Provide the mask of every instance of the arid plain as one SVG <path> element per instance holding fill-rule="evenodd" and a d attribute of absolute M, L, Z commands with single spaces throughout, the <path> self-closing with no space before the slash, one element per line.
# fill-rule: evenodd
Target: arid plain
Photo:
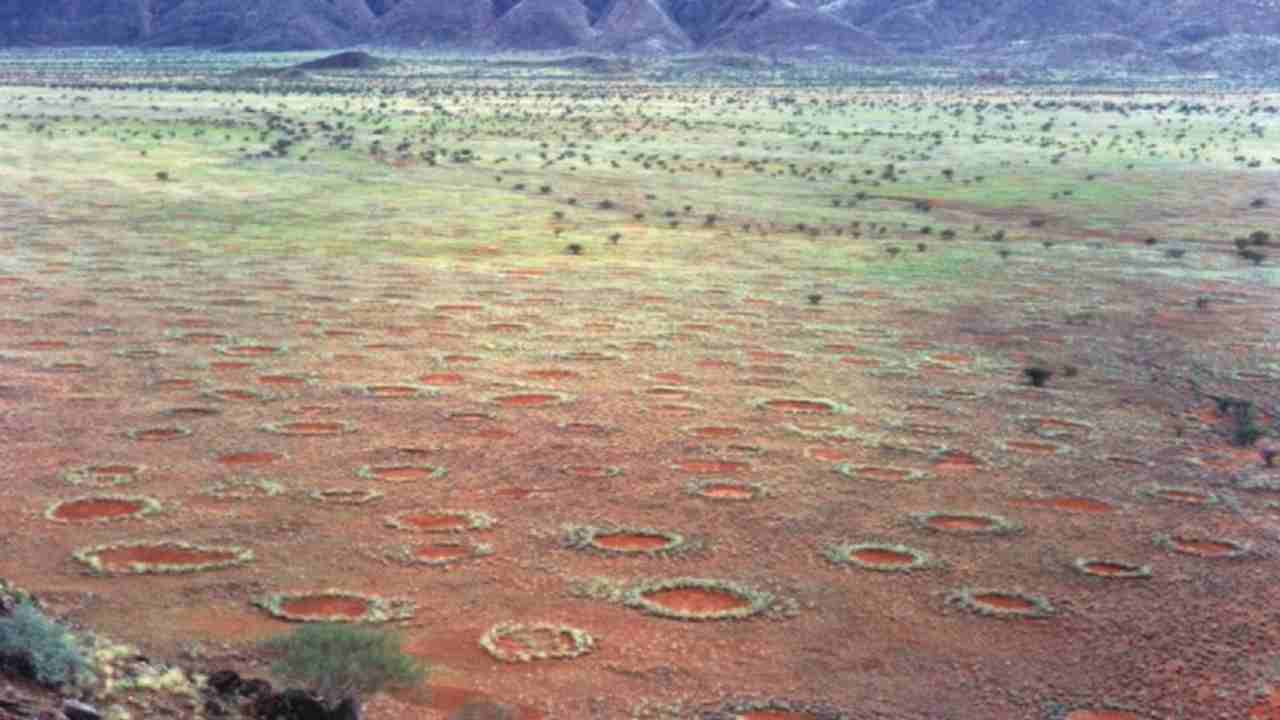
<path fill-rule="evenodd" d="M 1280 272 L 1272 252 L 1280 222 L 1279 95 L 1196 82 L 1011 85 L 708 62 L 615 67 L 412 58 L 362 72 L 266 72 L 298 57 L 8 51 L 0 68 L 0 575 L 40 594 L 64 617 L 157 654 L 263 674 L 253 645 L 303 619 L 371 620 L 401 629 L 412 652 L 432 665 L 430 688 L 376 699 L 370 716 L 439 718 L 471 696 L 519 704 L 526 718 L 677 718 L 1153 720 L 1280 717 L 1280 622 L 1275 601 L 1280 471 L 1269 466 L 1280 404 Z"/>

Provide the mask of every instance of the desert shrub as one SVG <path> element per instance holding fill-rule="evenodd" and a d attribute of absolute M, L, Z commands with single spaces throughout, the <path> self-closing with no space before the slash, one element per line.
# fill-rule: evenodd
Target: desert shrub
<path fill-rule="evenodd" d="M 1032 366 L 1023 369 L 1023 374 L 1030 382 L 1033 387 L 1044 387 L 1053 374 L 1053 370 L 1040 366 Z"/>
<path fill-rule="evenodd" d="M 507 705 L 485 701 L 471 701 L 449 716 L 449 720 L 513 720 L 517 717 L 515 710 Z"/>
<path fill-rule="evenodd" d="M 403 651 L 400 637 L 386 631 L 343 624 L 306 624 L 290 634 L 268 640 L 264 645 L 269 650 L 280 654 L 272 671 L 284 679 L 309 687 L 332 706 L 344 699 L 369 695 L 387 687 L 410 687 L 424 682 L 428 669 L 414 658 Z"/>
<path fill-rule="evenodd" d="M 1229 415 L 1233 422 L 1232 440 L 1233 444 L 1239 447 L 1250 447 L 1264 436 L 1264 431 L 1255 424 L 1252 401 L 1227 397 L 1215 398 L 1219 414 Z"/>
<path fill-rule="evenodd" d="M 0 668 L 11 668 L 43 685 L 53 687 L 73 682 L 89 672 L 89 666 L 71 633 L 63 626 L 48 618 L 32 604 L 24 602 L 16 606 L 10 617 L 0 618 Z"/>

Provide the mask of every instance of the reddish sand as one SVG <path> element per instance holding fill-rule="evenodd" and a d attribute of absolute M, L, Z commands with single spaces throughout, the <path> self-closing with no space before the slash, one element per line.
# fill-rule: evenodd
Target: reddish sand
<path fill-rule="evenodd" d="M 305 378 L 286 375 L 264 375 L 257 378 L 257 382 L 261 384 L 275 386 L 296 386 L 305 385 L 307 381 Z"/>
<path fill-rule="evenodd" d="M 676 468 L 687 473 L 697 475 L 711 475 L 734 474 L 746 471 L 750 466 L 746 463 L 727 461 L 699 460 L 683 460 L 676 463 Z"/>
<path fill-rule="evenodd" d="M 53 513 L 53 517 L 60 520 L 73 521 L 88 521 L 123 517 L 133 515 L 143 510 L 143 503 L 136 501 L 111 499 L 107 498 L 87 498 L 61 503 Z"/>
<path fill-rule="evenodd" d="M 98 478 L 105 478 L 129 476 L 135 476 L 140 470 L 139 466 L 127 465 L 101 465 L 88 467 L 88 473 Z"/>
<path fill-rule="evenodd" d="M 401 386 L 379 385 L 366 388 L 367 392 L 373 397 L 381 399 L 392 399 L 413 397 L 419 393 L 419 389 L 409 386 Z"/>
<path fill-rule="evenodd" d="M 433 468 L 413 466 L 394 466 L 390 467 L 374 467 L 369 471 L 376 479 L 395 482 L 408 482 L 425 480 L 433 478 L 439 472 Z"/>
<path fill-rule="evenodd" d="M 1051 455 L 1056 453 L 1059 448 L 1051 444 L 1026 441 L 1011 441 L 1006 444 L 1010 449 L 1030 454 L 1041 455 Z"/>
<path fill-rule="evenodd" d="M 167 545 L 155 545 L 106 549 L 94 554 L 106 569 L 127 570 L 132 565 L 137 563 L 155 565 L 188 566 L 227 562 L 237 557 L 234 553 L 225 551 L 190 549 Z"/>
<path fill-rule="evenodd" d="M 271 346 L 238 346 L 225 348 L 221 351 L 226 355 L 240 357 L 258 357 L 276 354 L 281 349 Z"/>
<path fill-rule="evenodd" d="M 680 613 L 695 614 L 717 613 L 749 607 L 751 602 L 730 592 L 703 588 L 676 588 L 646 593 L 643 597 L 651 603 Z"/>
<path fill-rule="evenodd" d="M 1144 720 L 1141 716 L 1133 712 L 1112 710 L 1077 710 L 1071 712 L 1066 716 L 1065 720 Z"/>
<path fill-rule="evenodd" d="M 302 435 L 306 436 L 342 434 L 345 430 L 343 423 L 331 422 L 297 421 L 282 424 L 280 428 L 283 433 L 290 435 Z"/>
<path fill-rule="evenodd" d="M 468 556 L 471 552 L 469 548 L 463 546 L 443 545 L 431 545 L 418 548 L 414 550 L 414 556 L 419 559 L 426 561 L 438 562 L 462 558 Z"/>
<path fill-rule="evenodd" d="M 736 715 L 736 720 L 817 720 L 817 716 L 809 713 L 789 711 L 773 710 L 758 710 Z"/>
<path fill-rule="evenodd" d="M 1181 368 L 1188 349 L 1220 348 L 1218 334 L 1246 335 L 1259 352 L 1278 299 L 1260 290 L 1231 304 L 1228 325 L 1149 327 L 1141 309 L 1231 289 L 1227 283 L 1171 293 L 1179 278 L 1140 271 L 1163 256 L 1127 260 L 1118 280 L 1109 253 L 1043 253 L 1035 242 L 956 292 L 922 285 L 871 304 L 854 299 L 877 280 L 780 268 L 763 253 L 790 258 L 796 242 L 782 231 L 759 243 L 729 234 L 713 243 L 681 243 L 682 253 L 723 252 L 731 270 L 707 264 L 691 275 L 580 258 L 550 257 L 543 275 L 512 282 L 485 258 L 444 270 L 423 262 L 371 263 L 221 254 L 215 243 L 183 260 L 219 281 L 215 287 L 155 285 L 147 276 L 185 277 L 150 264 L 107 294 L 89 273 L 112 257 L 128 275 L 130 243 L 152 244 L 122 229 L 112 243 L 17 210 L 25 232 L 77 234 L 65 252 L 7 246 L 5 259 L 20 269 L 49 251 L 72 265 L 56 282 L 29 275 L 41 296 L 10 292 L 4 312 L 33 320 L 5 327 L 0 354 L 0 452 L 5 577 L 67 608 L 71 621 L 174 659 L 189 641 L 227 650 L 228 666 L 261 676 L 252 643 L 291 628 L 250 605 L 262 593 L 335 587 L 414 600 L 420 617 L 396 628 L 443 686 L 536 710 L 547 718 L 632 718 L 644 701 L 697 714 L 746 698 L 828 704 L 851 717 L 1046 718 L 1058 708 L 1129 707 L 1142 718 L 1245 717 L 1273 678 L 1269 650 L 1280 644 L 1280 627 L 1255 600 L 1272 594 L 1270 494 L 1233 489 L 1243 509 L 1140 500 L 1139 491 L 1160 487 L 1229 488 L 1245 473 L 1265 477 L 1256 452 L 1231 449 L 1229 418 L 1210 427 L 1191 420 L 1177 438 L 1171 423 L 1200 405 L 1181 385 L 1147 382 L 1149 374 L 1125 369 L 1139 332 L 1159 366 Z M 624 582 L 685 576 L 719 578 L 771 590 L 797 610 L 730 623 L 677 623 L 576 594 L 574 580 L 604 577 Z M 67 558 L 77 547 L 136 537 L 244 545 L 258 561 L 202 576 L 92 577 Z M 185 510 L 115 525 L 45 521 L 38 513 L 79 492 L 59 475 L 96 461 L 91 487 L 138 471 L 139 491 Z M 497 663 L 477 643 L 487 628 L 504 621 L 567 623 L 590 632 L 600 644 L 581 660 L 528 666 Z M 558 541 L 560 526 L 675 528 L 707 540 L 701 552 L 675 560 L 567 551 Z M 961 586 L 1036 590 L 1069 608 L 1059 622 L 999 622 L 945 609 L 938 597 Z M 919 544 L 946 569 L 901 576 L 833 566 L 820 553 L 827 542 Z M 208 483 L 242 472 L 279 474 L 293 493 L 271 502 L 210 502 Z M 130 562 L 223 564 L 234 555 L 164 546 L 103 551 L 109 569 L 127 571 Z M 500 520 L 484 537 L 497 550 L 491 561 L 469 562 L 476 548 L 432 541 L 471 535 L 449 508 L 474 508 Z M 1080 301 L 1080 277 L 1109 312 L 1106 324 L 1075 330 L 1050 309 Z M 825 398 L 857 408 L 857 416 L 796 413 L 753 409 L 759 398 L 806 403 Z M 1020 389 L 1019 361 L 1080 365 L 1079 377 L 1056 374 L 1047 390 Z M 649 598 L 687 609 L 741 608 L 744 599 L 684 589 Z M 444 716 L 446 704 L 424 694 L 396 694 L 403 707 L 369 720 Z M 250 338 L 300 351 L 245 358 L 222 356 L 210 345 Z M 494 396 L 553 395 L 562 385 L 576 401 L 524 410 L 483 403 Z M 666 539 L 630 531 L 597 538 L 602 549 L 663 551 Z M 893 337 L 909 327 L 911 347 L 931 347 L 962 371 L 914 376 L 921 355 Z M 978 509 L 1026 521 L 1027 533 L 990 542 L 991 520 L 962 516 Z M 386 493 L 376 505 L 337 491 L 327 504 L 304 500 L 318 489 L 369 486 Z M 124 430 L 195 427 L 189 440 L 130 442 Z M 1077 451 L 1041 458 L 1005 448 L 1007 440 L 1055 446 L 1054 432 Z M 411 468 L 430 463 L 452 471 L 439 483 L 416 469 L 356 482 L 359 468 Z M 260 432 L 263 424 L 290 420 L 337 434 L 294 438 Z M 399 343 L 408 348 L 336 363 L 331 351 Z M 396 397 L 436 385 L 442 392 L 412 402 L 351 397 L 352 387 Z M 842 481 L 834 465 L 885 469 L 882 481 Z M 196 422 L 166 415 L 174 406 L 205 404 L 222 414 Z M 855 557 L 893 569 L 912 562 L 904 553 L 871 550 Z M 183 340 L 183 315 L 157 302 L 198 307 L 202 329 Z M 66 341 L 74 354 L 18 354 L 25 342 Z M 942 207 L 928 221 L 965 230 L 978 220 Z M 489 347 L 503 323 L 530 326 L 518 343 Z M 911 512 L 948 511 L 925 533 L 908 526 Z M 1170 534 L 1204 558 L 1161 550 L 1151 538 Z M 1258 546 L 1257 561 L 1237 562 L 1225 538 Z M 1128 562 L 1156 567 L 1154 582 L 1124 580 Z M 450 569 L 387 560 L 392 549 L 446 564 Z M 803 300 L 817 281 L 829 296 L 816 316 Z M 645 394 L 655 386 L 697 392 L 692 402 Z M 82 362 L 92 373 L 51 374 L 57 360 Z M 529 301 L 558 303 L 540 319 L 517 309 Z M 1091 579 L 1065 564 L 1076 556 L 1096 558 Z M 569 184 L 557 189 L 595 206 L 594 191 Z M 325 328 L 358 328 L 359 340 L 323 337 Z M 786 390 L 755 390 L 741 382 L 794 382 Z M 51 201 L 50 217 L 74 219 L 78 210 Z M 1249 396 L 1225 376 L 1212 392 Z M 932 480 L 902 481 L 901 468 L 932 472 Z M 134 347 L 164 347 L 164 355 L 122 355 Z M 1280 720 L 1269 704 L 1250 720 Z M 258 376 L 287 378 L 291 385 L 258 384 Z M 855 362 L 902 369 L 893 377 Z M 405 302 L 365 301 L 393 291 Z M 667 303 L 639 299 L 661 287 Z M 120 334 L 84 332 L 109 322 Z M 148 392 L 180 378 L 174 393 Z M 474 303 L 446 313 L 437 303 Z"/>
<path fill-rule="evenodd" d="M 1099 514 L 1112 512 L 1117 509 L 1109 503 L 1088 498 L 1076 497 L 1062 497 L 1036 501 L 1032 501 L 1047 507 L 1068 512 L 1089 513 Z"/>
<path fill-rule="evenodd" d="M 1138 568 L 1128 565 L 1117 563 L 1102 561 L 1095 561 L 1083 564 L 1083 567 L 1089 574 L 1106 577 L 1123 577 L 1132 575 L 1136 572 Z"/>
<path fill-rule="evenodd" d="M 410 514 L 399 516 L 400 523 L 419 529 L 429 531 L 447 531 L 468 528 L 469 523 L 466 517 L 457 515 L 434 513 L 423 513 L 419 514 Z"/>
<path fill-rule="evenodd" d="M 561 426 L 561 430 L 567 433 L 578 435 L 595 435 L 609 433 L 609 427 L 600 424 L 576 422 L 571 422 Z"/>
<path fill-rule="evenodd" d="M 1193 504 L 1204 504 L 1210 502 L 1210 496 L 1200 493 L 1190 491 L 1172 490 L 1159 490 L 1156 494 L 1160 497 L 1168 500 Z"/>
<path fill-rule="evenodd" d="M 582 466 L 570 466 L 565 468 L 566 472 L 575 477 L 590 479 L 602 479 L 610 477 L 616 474 L 616 470 L 606 466 L 584 465 Z"/>
<path fill-rule="evenodd" d="M 934 464 L 934 469 L 940 472 L 959 473 L 973 471 L 982 466 L 982 462 L 977 457 L 962 451 L 948 451 Z"/>
<path fill-rule="evenodd" d="M 544 370 L 536 370 L 525 373 L 526 377 L 537 380 L 552 381 L 556 381 L 582 378 L 581 374 L 577 372 L 569 370 L 550 369 Z"/>
<path fill-rule="evenodd" d="M 232 453 L 219 456 L 217 461 L 221 464 L 231 466 L 258 465 L 264 465 L 273 463 L 281 460 L 283 456 L 276 453 L 261 451 L 246 451 L 242 452 Z"/>
<path fill-rule="evenodd" d="M 504 407 L 533 407 L 561 403 L 561 398 L 555 395 L 534 393 L 501 396 L 495 399 L 496 403 Z"/>
<path fill-rule="evenodd" d="M 221 411 L 216 408 L 189 406 L 173 408 L 165 411 L 165 415 L 179 420 L 186 419 L 197 419 L 210 417 L 220 415 Z"/>
<path fill-rule="evenodd" d="M 1042 430 L 1090 431 L 1089 427 L 1085 425 L 1068 421 L 1052 418 L 1036 418 L 1034 421 L 1035 425 Z"/>
<path fill-rule="evenodd" d="M 987 530 L 995 527 L 997 523 L 993 520 L 981 517 L 942 515 L 928 518 L 927 523 L 931 527 L 942 530 L 968 532 Z"/>
<path fill-rule="evenodd" d="M 739 436 L 742 432 L 741 428 L 724 426 L 704 426 L 690 429 L 689 432 L 696 437 L 710 439 L 715 439 Z"/>
<path fill-rule="evenodd" d="M 221 399 L 225 400 L 242 401 L 260 400 L 259 395 L 251 391 L 246 390 L 226 389 L 214 391 L 214 394 Z"/>
<path fill-rule="evenodd" d="M 157 381 L 151 385 L 152 389 L 158 391 L 170 391 L 191 389 L 197 385 L 196 381 L 188 379 L 176 378 Z"/>
<path fill-rule="evenodd" d="M 855 469 L 857 476 L 876 480 L 893 481 L 898 481 L 903 480 L 910 476 L 910 471 L 893 468 L 867 467 Z"/>
<path fill-rule="evenodd" d="M 1239 551 L 1231 544 L 1219 542 L 1178 538 L 1174 538 L 1173 543 L 1176 549 L 1189 554 L 1207 557 L 1221 557 L 1231 555 Z"/>
<path fill-rule="evenodd" d="M 769 400 L 764 403 L 764 407 L 776 411 L 822 414 L 833 413 L 833 408 L 825 403 L 815 401 L 795 400 Z"/>
<path fill-rule="evenodd" d="M 685 375 L 673 372 L 660 372 L 653 375 L 653 379 L 659 382 L 670 385 L 686 385 L 692 383 L 692 379 Z"/>
<path fill-rule="evenodd" d="M 495 640 L 495 644 L 499 650 L 513 656 L 525 653 L 546 653 L 554 656 L 570 652 L 576 647 L 572 635 L 565 631 L 560 631 L 550 628 L 530 628 L 516 632 L 502 635 Z"/>
<path fill-rule="evenodd" d="M 187 436 L 185 432 L 176 428 L 153 428 L 138 431 L 134 435 L 134 439 L 141 441 L 161 441 L 179 438 Z"/>
<path fill-rule="evenodd" d="M 978 605 L 1008 612 L 1025 613 L 1034 611 L 1036 607 L 1035 603 L 1018 596 L 999 593 L 984 593 L 973 596 L 973 602 Z"/>
<path fill-rule="evenodd" d="M 357 618 L 367 614 L 370 605 L 365 599 L 343 596 L 323 595 L 289 598 L 280 604 L 280 610 L 293 616 L 318 619 L 331 618 Z"/>
<path fill-rule="evenodd" d="M 611 534 L 596 535 L 592 540 L 593 544 L 606 549 L 629 552 L 640 552 L 658 550 L 671 545 L 672 540 L 660 535 L 632 533 L 615 533 Z"/>
<path fill-rule="evenodd" d="M 908 553 L 893 551 L 885 549 L 867 548 L 852 552 L 851 557 L 865 564 L 872 565 L 893 567 L 910 565 L 917 561 L 915 557 Z"/>
<path fill-rule="evenodd" d="M 741 500 L 749 500 L 755 497 L 756 493 L 752 487 L 727 484 L 711 484 L 702 488 L 700 492 L 704 496 L 716 499 Z"/>
<path fill-rule="evenodd" d="M 227 341 L 227 335 L 216 333 L 188 333 L 178 339 L 184 342 L 188 342 L 194 345 L 213 345 L 216 343 Z"/>
<path fill-rule="evenodd" d="M 1280 720 L 1280 689 L 1272 691 L 1268 699 L 1250 709 L 1248 720 Z"/>

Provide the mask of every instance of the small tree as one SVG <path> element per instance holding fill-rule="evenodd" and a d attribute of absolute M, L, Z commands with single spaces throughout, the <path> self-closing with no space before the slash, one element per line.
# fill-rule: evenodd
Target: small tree
<path fill-rule="evenodd" d="M 279 653 L 279 659 L 272 671 L 284 679 L 309 687 L 331 708 L 349 697 L 358 705 L 362 696 L 367 696 L 387 687 L 411 687 L 424 682 L 428 669 L 414 658 L 403 651 L 400 637 L 388 632 L 342 624 L 310 624 L 300 627 L 291 634 L 267 640 L 264 645 L 268 650 Z"/>

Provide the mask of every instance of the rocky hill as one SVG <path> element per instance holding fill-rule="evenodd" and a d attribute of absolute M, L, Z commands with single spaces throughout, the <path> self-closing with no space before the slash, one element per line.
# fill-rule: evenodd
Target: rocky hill
<path fill-rule="evenodd" d="M 116 45 L 152 47 L 189 46 L 235 50 L 301 50 L 365 45 L 522 51 L 573 50 L 658 54 L 705 50 L 784 56 L 829 55 L 885 61 L 923 57 L 978 58 L 986 62 L 1061 67 L 1109 63 L 1126 69 L 1275 72 L 1270 63 L 1280 31 L 1280 0 L 873 0 L 466 0 L 62 0 L 55 2 L 0 0 L 0 46 Z"/>

